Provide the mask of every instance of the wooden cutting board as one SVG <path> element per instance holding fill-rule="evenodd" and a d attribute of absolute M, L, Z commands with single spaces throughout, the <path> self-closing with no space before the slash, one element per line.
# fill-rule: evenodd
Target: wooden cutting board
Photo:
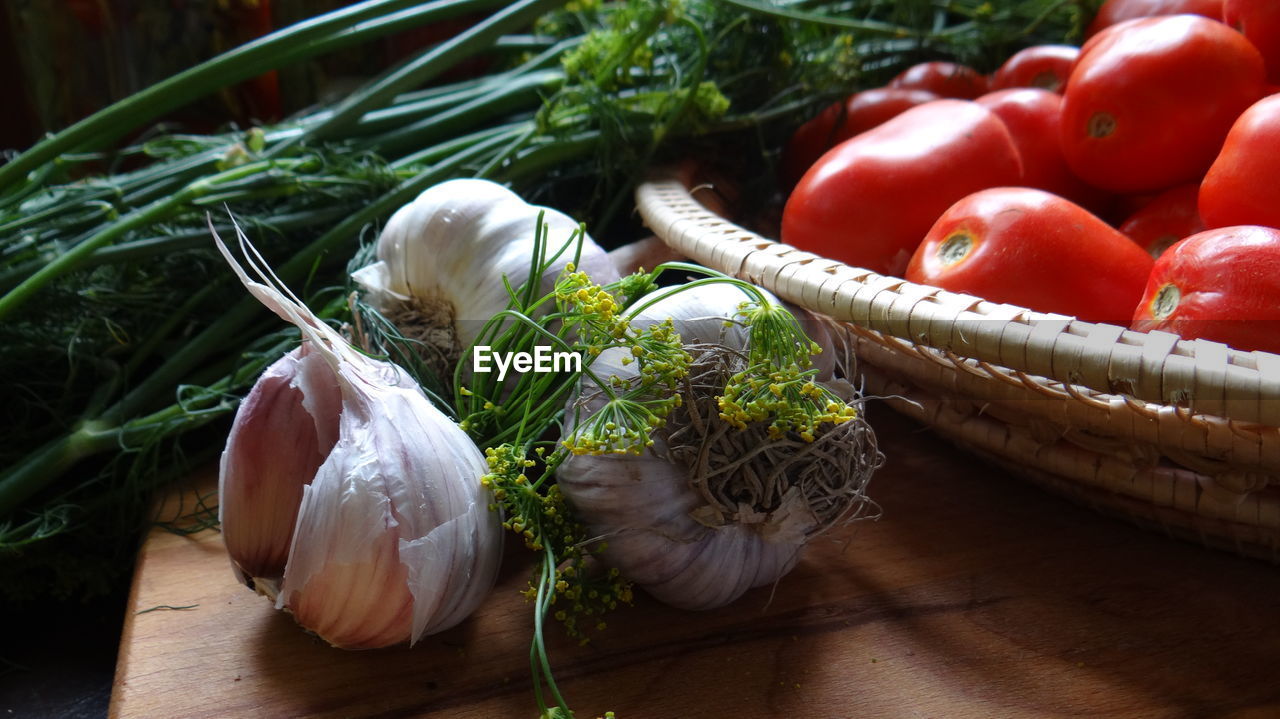
<path fill-rule="evenodd" d="M 551 654 L 561 688 L 581 719 L 613 710 L 621 717 L 1280 717 L 1280 569 L 1130 527 L 1038 491 L 945 445 L 905 419 L 878 407 L 873 418 L 889 462 L 870 484 L 885 516 L 837 531 L 813 545 L 802 563 L 775 588 L 754 590 L 728 608 L 700 614 L 673 610 L 640 595 L 634 607 L 618 611 L 592 644 L 582 648 L 552 632 Z M 335 650 L 304 633 L 284 614 L 234 580 L 219 536 L 214 530 L 187 537 L 153 530 L 141 550 L 120 650 L 110 714 L 114 719 L 265 717 L 534 717 L 529 673 L 530 607 L 518 593 L 527 580 L 528 560 L 511 544 L 501 577 L 488 603 L 463 625 L 404 649 L 358 652 Z M 208 472 L 168 500 L 168 517 L 215 484 Z"/>

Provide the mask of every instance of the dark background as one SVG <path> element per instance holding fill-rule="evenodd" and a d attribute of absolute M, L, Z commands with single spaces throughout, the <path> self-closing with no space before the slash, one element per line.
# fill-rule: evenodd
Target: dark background
<path fill-rule="evenodd" d="M 111 594 L 87 600 L 68 602 L 44 602 L 0 608 L 0 716 L 22 718 L 95 719 L 106 716 L 123 618 L 127 589 L 121 588 Z M 33 144 L 40 133 L 32 105 L 28 99 L 25 73 L 21 70 L 9 11 L 0 11 L 0 77 L 11 83 L 7 110 L 0 112 L 0 150 L 19 150 Z"/>
<path fill-rule="evenodd" d="M 107 714 L 127 592 L 122 589 L 109 595 L 86 601 L 32 605 L 4 610 L 6 628 L 0 650 L 0 716 L 17 718 L 100 719 Z"/>

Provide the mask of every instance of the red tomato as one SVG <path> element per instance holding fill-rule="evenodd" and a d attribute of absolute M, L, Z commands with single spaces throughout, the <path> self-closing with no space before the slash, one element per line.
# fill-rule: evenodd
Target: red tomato
<path fill-rule="evenodd" d="M 1069 79 L 1063 98 L 1061 137 L 1064 154 L 1071 169 L 1087 183 L 1117 192 L 1137 192 L 1162 189 L 1199 178 L 1212 162 L 1236 116 L 1261 96 L 1265 77 L 1262 56 L 1243 36 L 1221 23 L 1193 15 L 1176 15 L 1132 20 L 1109 27 L 1087 43 Z"/>
<path fill-rule="evenodd" d="M 1176 243 L 1155 262 L 1143 296 L 1134 315 L 1131 328 L 1144 331 L 1161 330 L 1175 333 L 1186 339 L 1202 338 L 1222 342 L 1242 351 L 1259 350 L 1280 354 L 1280 259 L 1280 229 L 1255 226 L 1234 226 L 1207 230 Z"/>
<path fill-rule="evenodd" d="M 1263 225 L 1280 228 L 1280 95 L 1271 95 L 1259 101 L 1242 113 L 1231 128 L 1221 151 L 1200 185 L 1199 210 L 1208 228 L 1248 224 Z"/>
<path fill-rule="evenodd" d="M 971 67 L 951 62 L 941 61 L 929 61 L 912 66 L 903 71 L 889 82 L 888 87 L 920 89 L 930 91 L 943 98 L 972 99 L 986 93 L 989 87 L 989 82 L 986 76 Z"/>
<path fill-rule="evenodd" d="M 845 104 L 846 119 L 844 124 L 837 132 L 838 141 L 842 141 L 875 127 L 911 108 L 940 98 L 936 94 L 923 90 L 907 88 L 890 88 L 886 87 L 861 91 L 849 97 Z"/>
<path fill-rule="evenodd" d="M 1268 78 L 1271 83 L 1280 83 L 1280 4 L 1273 0 L 1225 0 L 1223 8 L 1223 21 L 1238 30 L 1257 47 L 1263 56 L 1267 66 Z"/>
<path fill-rule="evenodd" d="M 936 222 L 914 254 L 905 276 L 908 280 L 1041 311 L 1073 316 L 1087 321 L 1128 323 L 1154 261 L 1141 248 L 1086 210 L 1063 198 L 1035 189 L 1002 187 L 977 192 L 952 205 Z"/>
<path fill-rule="evenodd" d="M 988 187 L 1018 183 L 1021 172 L 1019 157 L 1008 130 L 995 114 L 974 102 L 944 99 L 916 106 L 879 126 L 840 144 L 821 157 L 802 178 L 784 206 L 781 229 L 782 242 L 879 273 L 900 275 L 915 248 L 935 219 L 952 203 L 971 192 Z"/>
<path fill-rule="evenodd" d="M 792 187 L 810 166 L 824 153 L 837 144 L 874 127 L 910 108 L 939 98 L 933 93 L 923 90 L 904 88 L 876 88 L 852 94 L 844 100 L 831 104 L 818 115 L 799 127 L 792 135 L 783 153 L 781 172 L 785 187 Z"/>
<path fill-rule="evenodd" d="M 1127 20 L 1145 17 L 1180 14 L 1194 14 L 1217 20 L 1222 20 L 1224 0 L 1108 0 L 1102 6 L 1087 29 L 1085 37 L 1089 38 L 1105 28 Z"/>
<path fill-rule="evenodd" d="M 1039 45 L 1026 48 L 1009 57 L 993 75 L 991 85 L 992 91 L 1020 87 L 1032 87 L 1058 93 L 1065 85 L 1071 69 L 1078 57 L 1081 48 L 1068 45 Z"/>
<path fill-rule="evenodd" d="M 1197 208 L 1199 187 L 1195 182 L 1174 187 L 1160 194 L 1128 217 L 1118 229 L 1154 257 L 1158 257 L 1175 242 L 1206 229 Z"/>
<path fill-rule="evenodd" d="M 1087 206 L 1101 203 L 1104 193 L 1087 185 L 1073 174 L 1066 165 L 1058 138 L 1060 133 L 1061 97 L 1047 90 L 1032 88 L 1013 88 L 990 93 L 974 101 L 993 111 L 1007 126 L 1022 159 L 1023 173 L 1020 185 L 1045 190 Z"/>

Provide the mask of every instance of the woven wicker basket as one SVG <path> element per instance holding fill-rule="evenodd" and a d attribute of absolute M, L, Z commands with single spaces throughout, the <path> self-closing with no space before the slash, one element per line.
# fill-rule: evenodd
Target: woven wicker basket
<path fill-rule="evenodd" d="M 675 171 L 658 172 L 636 191 L 640 214 L 651 230 L 677 251 L 705 265 L 763 286 L 781 297 L 833 320 L 844 332 L 868 394 L 885 397 L 892 407 L 925 423 L 945 437 L 1045 487 L 1093 507 L 1175 535 L 1276 563 L 1280 554 L 1280 355 L 1236 351 L 1216 342 L 1183 340 L 1164 332 L 1143 333 L 987 301 L 858 269 L 766 239 L 703 208 Z"/>

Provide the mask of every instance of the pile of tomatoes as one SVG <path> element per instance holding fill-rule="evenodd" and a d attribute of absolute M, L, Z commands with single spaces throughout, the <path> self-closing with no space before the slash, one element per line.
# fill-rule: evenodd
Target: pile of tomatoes
<path fill-rule="evenodd" d="M 861 91 L 833 105 L 795 131 L 784 153 L 781 178 L 791 189 L 782 220 L 781 241 L 860 267 L 987 299 L 1080 318 L 1224 342 L 1238 349 L 1280 352 L 1280 295 L 1280 93 L 1280 0 L 1108 0 L 1096 16 L 1081 46 L 1040 45 L 1017 52 L 990 76 L 950 62 L 928 62 L 909 68 L 884 87 Z"/>

